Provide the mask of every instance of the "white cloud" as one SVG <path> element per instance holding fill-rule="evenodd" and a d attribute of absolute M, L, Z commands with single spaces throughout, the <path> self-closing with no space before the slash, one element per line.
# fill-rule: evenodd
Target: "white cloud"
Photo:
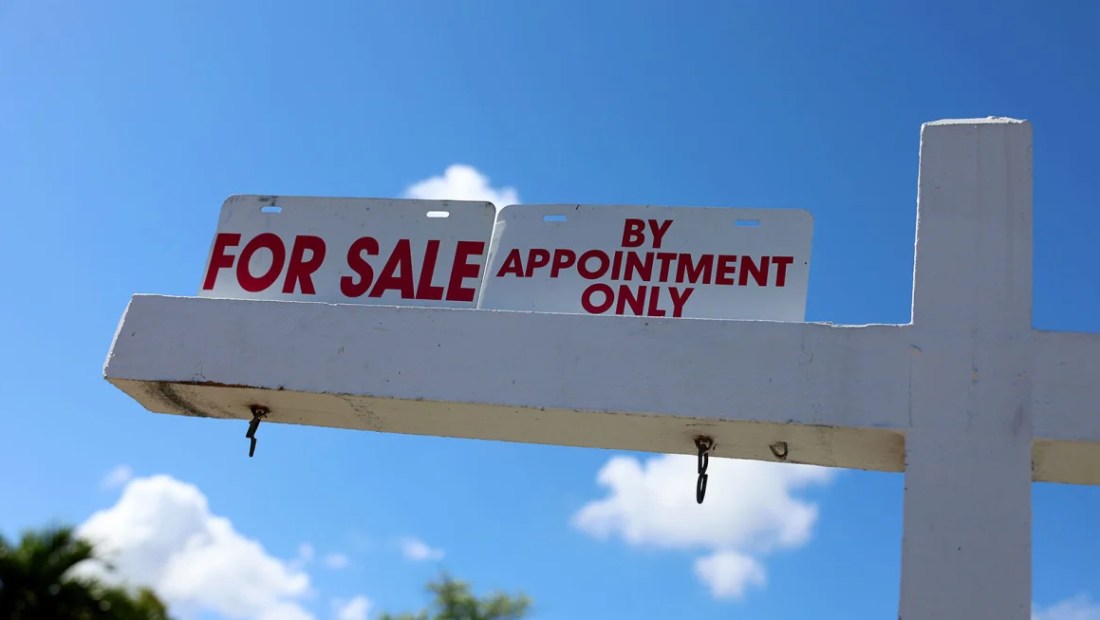
<path fill-rule="evenodd" d="M 1032 620 L 1100 620 L 1100 603 L 1093 602 L 1087 594 L 1081 594 L 1075 597 L 1062 601 L 1044 609 L 1036 608 L 1032 615 Z"/>
<path fill-rule="evenodd" d="M 697 559 L 694 564 L 695 574 L 708 586 L 714 598 L 726 598 L 741 599 L 749 586 L 763 587 L 766 582 L 765 571 L 758 561 L 749 556 L 730 550 L 724 550 Z"/>
<path fill-rule="evenodd" d="M 764 586 L 766 573 L 758 558 L 774 551 L 798 547 L 809 541 L 818 513 L 817 505 L 794 496 L 794 492 L 810 486 L 827 484 L 834 473 L 821 467 L 711 458 L 708 471 L 708 490 L 704 505 L 695 502 L 696 458 L 691 456 L 665 455 L 643 461 L 630 457 L 613 457 L 598 473 L 597 482 L 608 489 L 608 495 L 581 508 L 573 517 L 575 527 L 601 540 L 618 536 L 629 545 L 675 549 L 702 549 L 711 554 L 696 561 L 695 572 L 718 598 L 740 598 L 748 586 Z"/>
<path fill-rule="evenodd" d="M 100 486 L 105 489 L 112 489 L 121 487 L 131 480 L 134 475 L 133 469 L 127 465 L 118 465 L 111 470 L 101 481 Z"/>
<path fill-rule="evenodd" d="M 315 556 L 315 550 L 312 544 L 308 543 L 303 543 L 299 545 L 298 552 L 298 560 L 300 564 L 306 564 L 312 561 Z"/>
<path fill-rule="evenodd" d="M 490 179 L 472 166 L 461 164 L 452 164 L 446 168 L 442 176 L 434 176 L 415 183 L 406 189 L 405 196 L 409 198 L 432 199 L 490 201 L 498 208 L 519 203 L 518 191 L 511 187 L 494 188 L 490 184 Z"/>
<path fill-rule="evenodd" d="M 309 591 L 309 577 L 291 564 L 269 555 L 259 543 L 238 533 L 229 519 L 213 514 L 203 493 L 196 487 L 166 475 L 131 480 L 113 507 L 94 514 L 78 528 L 78 533 L 96 543 L 124 581 L 152 587 L 171 607 L 174 613 L 197 614 L 215 613 L 227 618 L 259 618 L 263 620 L 308 620 L 313 617 L 298 602 Z"/>
<path fill-rule="evenodd" d="M 337 620 L 366 620 L 372 603 L 365 596 L 357 596 L 348 601 L 334 601 L 334 606 L 336 609 L 336 616 Z"/>
<path fill-rule="evenodd" d="M 401 541 L 402 552 L 405 558 L 412 561 L 438 561 L 443 559 L 445 553 L 442 549 L 434 548 L 419 539 L 413 538 L 406 538 Z"/>
<path fill-rule="evenodd" d="M 324 558 L 323 562 L 326 567 L 332 569 L 341 569 L 347 567 L 350 563 L 350 559 L 347 555 L 339 553 L 328 553 Z"/>

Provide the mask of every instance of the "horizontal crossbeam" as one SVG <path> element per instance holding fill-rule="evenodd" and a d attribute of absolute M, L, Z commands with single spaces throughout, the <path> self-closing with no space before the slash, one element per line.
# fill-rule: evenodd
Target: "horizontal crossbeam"
<path fill-rule="evenodd" d="M 717 456 L 775 461 L 770 445 L 786 441 L 789 461 L 870 470 L 903 471 L 905 436 L 910 427 L 911 326 L 881 325 L 855 327 L 795 323 L 658 319 L 207 299 L 137 295 L 125 313 L 105 370 L 106 378 L 154 412 L 247 420 L 254 403 L 271 409 L 270 421 L 354 429 L 672 453 L 692 453 L 697 434 L 715 437 Z M 1069 405 L 1084 402 L 1100 411 L 1100 386 L 1088 372 L 1100 351 L 1100 335 L 1036 333 L 1034 470 L 1036 480 L 1100 484 L 1100 412 L 1082 416 Z"/>
<path fill-rule="evenodd" d="M 1032 329 L 1032 127 L 1021 120 L 989 118 L 934 122 L 922 126 L 912 324 L 905 325 L 839 326 L 820 324 L 644 318 L 136 296 L 121 323 L 105 372 L 109 380 L 155 412 L 248 419 L 253 405 L 265 406 L 273 422 L 671 453 L 693 453 L 698 435 L 714 437 L 718 456 L 906 472 L 900 617 L 913 620 L 971 617 L 1025 620 L 1031 613 L 1031 480 L 1100 484 L 1100 383 L 1094 370 L 1100 355 L 1100 335 L 1043 332 Z"/>
<path fill-rule="evenodd" d="M 1100 375 L 1096 372 L 1100 357 L 1100 334 L 1037 331 L 1033 333 L 1035 349 L 1033 376 L 1033 419 L 1036 442 L 1032 452 L 1035 479 L 1080 484 L 1100 484 Z"/>
<path fill-rule="evenodd" d="M 838 327 L 820 324 L 635 318 L 162 297 L 135 295 L 122 321 L 105 372 L 108 380 L 156 412 L 224 418 L 248 418 L 253 403 L 269 407 L 271 421 L 381 431 L 674 453 L 693 453 L 695 435 L 714 437 L 717 456 L 776 460 L 768 445 L 787 441 L 790 462 L 901 472 L 904 462 L 902 432 L 908 424 L 908 351 L 902 326 Z"/>

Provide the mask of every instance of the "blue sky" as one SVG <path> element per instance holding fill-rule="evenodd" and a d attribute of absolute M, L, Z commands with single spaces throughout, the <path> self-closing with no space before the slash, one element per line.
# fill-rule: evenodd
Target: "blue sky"
<path fill-rule="evenodd" d="M 640 545 L 598 535 L 582 515 L 608 496 L 596 475 L 640 466 L 656 488 L 671 460 L 648 455 L 268 425 L 255 460 L 245 458 L 244 424 L 150 415 L 101 379 L 101 366 L 121 312 L 133 292 L 195 295 L 223 199 L 237 193 L 398 197 L 457 163 L 476 169 L 475 190 L 500 193 L 511 187 L 523 202 L 622 203 L 806 208 L 816 217 L 807 319 L 842 323 L 905 322 L 909 316 L 919 124 L 940 118 L 1003 115 L 1030 119 L 1035 131 L 1035 324 L 1050 329 L 1100 332 L 1095 232 L 1100 226 L 1100 44 L 1094 35 L 1100 9 L 1095 3 L 847 2 L 573 2 L 71 2 L 11 0 L 0 4 L 0 259 L 4 268 L 0 376 L 0 533 L 57 521 L 116 531 L 160 575 L 175 557 L 169 600 L 186 617 L 361 618 L 421 605 L 423 583 L 445 569 L 483 589 L 525 590 L 536 600 L 536 618 L 884 618 L 897 613 L 903 480 L 901 475 L 840 471 L 805 476 L 726 464 L 729 494 L 771 493 L 812 517 L 790 542 L 755 556 L 761 573 L 745 573 L 741 595 L 716 596 L 697 569 L 718 550 L 705 536 L 686 548 L 668 543 L 686 523 L 652 527 Z M 1100 488 L 1034 486 L 1034 598 L 1043 620 L 1100 618 Z M 747 534 L 767 539 L 789 525 L 782 516 Z M 198 537 L 213 556 L 185 555 L 186 537 Z"/>

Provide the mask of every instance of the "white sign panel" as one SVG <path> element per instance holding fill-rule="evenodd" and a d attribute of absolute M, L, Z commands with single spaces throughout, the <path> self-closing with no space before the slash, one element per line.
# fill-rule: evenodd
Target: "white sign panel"
<path fill-rule="evenodd" d="M 204 297 L 313 301 L 335 303 L 476 308 L 496 207 L 486 202 L 256 196 L 232 196 L 224 203 L 199 294 Z"/>
<path fill-rule="evenodd" d="M 804 210 L 779 210 L 636 206 L 522 205 L 505 207 L 498 215 L 479 308 L 612 315 L 790 321 L 804 321 L 812 234 L 812 216 Z"/>

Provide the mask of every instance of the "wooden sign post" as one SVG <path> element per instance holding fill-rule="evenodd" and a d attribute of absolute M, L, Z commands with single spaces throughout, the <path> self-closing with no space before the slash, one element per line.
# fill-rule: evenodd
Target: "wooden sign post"
<path fill-rule="evenodd" d="M 903 620 L 978 618 L 1024 620 L 1031 614 L 1031 481 L 1100 484 L 1100 335 L 1038 331 L 1032 328 L 1032 196 L 1031 127 L 1027 122 L 993 118 L 929 123 L 922 128 L 912 323 L 863 326 L 435 308 L 135 296 L 123 318 L 104 371 L 108 380 L 154 412 L 249 420 L 253 405 L 267 408 L 269 421 L 381 431 L 691 454 L 700 435 L 714 439 L 714 456 L 772 460 L 906 473 L 900 614 Z"/>

